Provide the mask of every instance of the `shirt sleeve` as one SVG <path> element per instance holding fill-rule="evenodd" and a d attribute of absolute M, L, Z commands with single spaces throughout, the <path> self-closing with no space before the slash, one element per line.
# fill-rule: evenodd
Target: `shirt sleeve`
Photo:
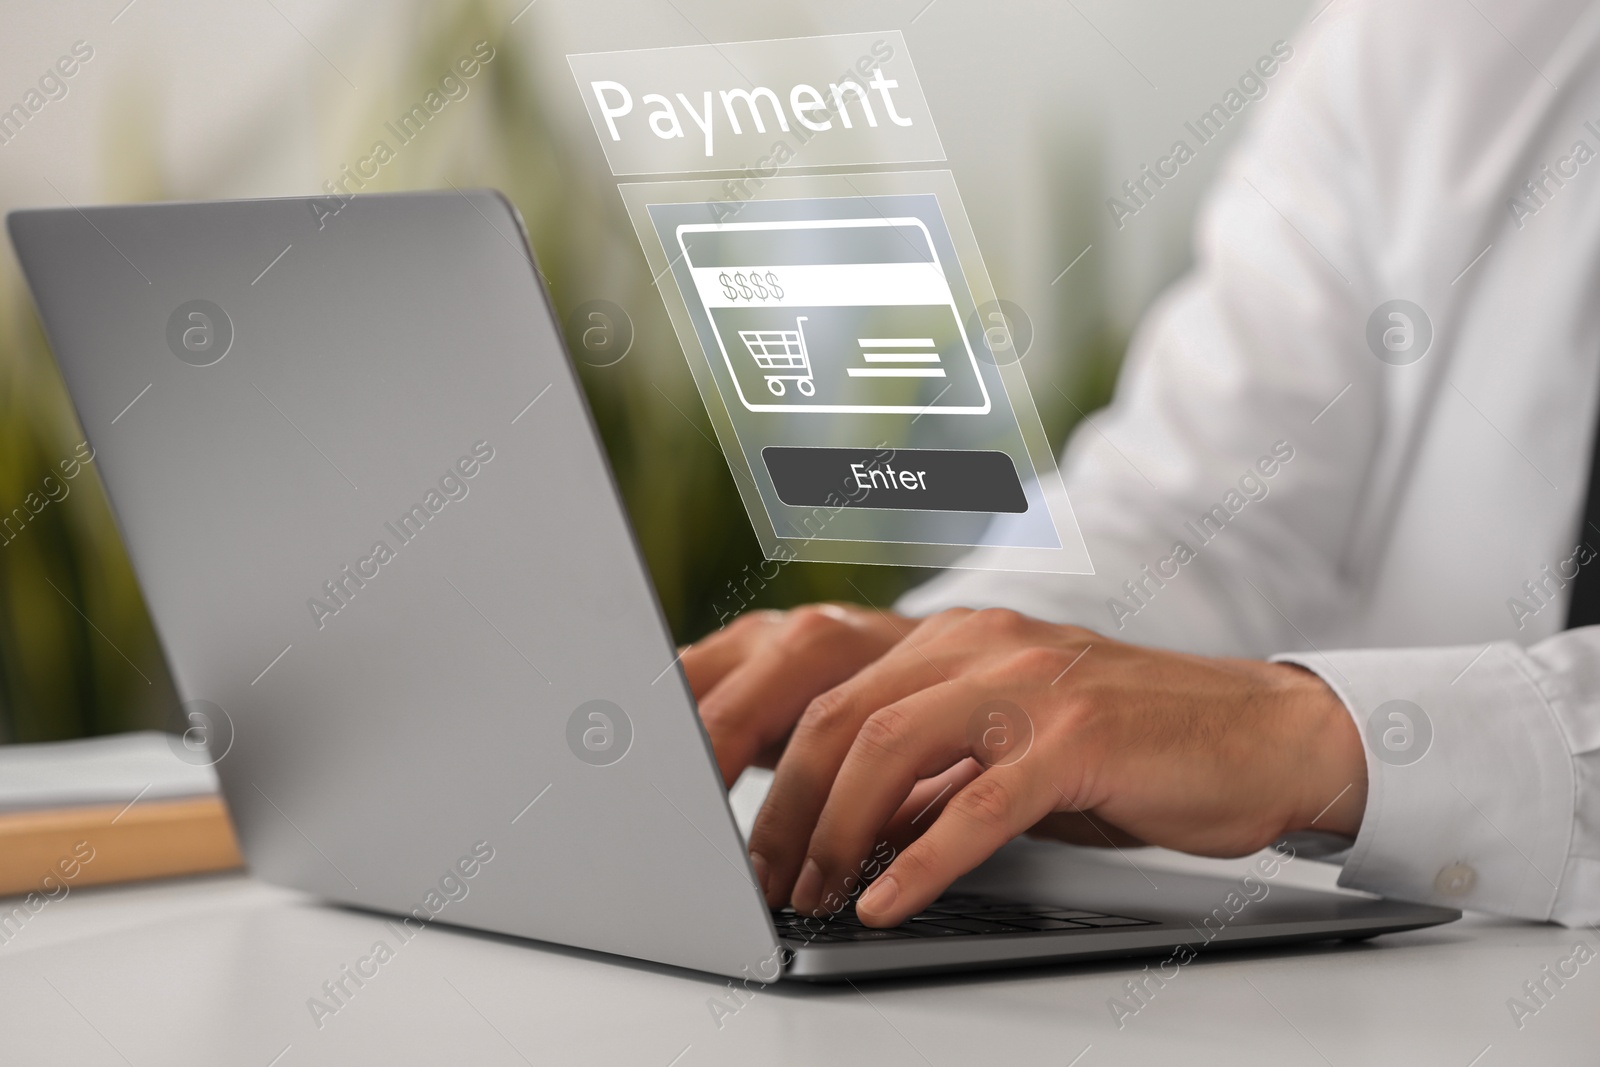
<path fill-rule="evenodd" d="M 1600 626 L 1562 633 L 1526 650 L 1508 641 L 1482 647 L 1358 650 L 1276 656 L 1317 673 L 1343 701 L 1366 740 L 1368 797 L 1361 829 L 1344 863 L 1339 884 L 1393 897 L 1575 926 L 1600 924 L 1600 705 Z"/>

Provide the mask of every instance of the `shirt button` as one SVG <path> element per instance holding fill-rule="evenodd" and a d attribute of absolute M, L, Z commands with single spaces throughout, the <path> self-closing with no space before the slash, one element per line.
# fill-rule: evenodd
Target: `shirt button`
<path fill-rule="evenodd" d="M 1464 863 L 1456 863 L 1441 869 L 1437 875 L 1434 884 L 1437 891 L 1446 896 L 1457 897 L 1467 895 L 1476 885 L 1477 874 L 1474 868 Z"/>

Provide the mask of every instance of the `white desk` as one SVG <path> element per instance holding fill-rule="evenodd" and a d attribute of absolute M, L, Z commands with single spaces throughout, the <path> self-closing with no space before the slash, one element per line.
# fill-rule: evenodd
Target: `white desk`
<path fill-rule="evenodd" d="M 1473 1065 L 1600 1063 L 1600 958 L 1588 964 L 1518 1031 L 1506 1002 L 1581 939 L 1600 949 L 1596 933 L 1470 917 L 1457 923 L 1354 945 L 1314 946 L 1245 954 L 1203 953 L 1119 1031 L 1106 1003 L 1142 965 L 1128 962 L 837 987 L 777 986 L 760 992 L 718 1029 L 706 1001 L 726 991 L 722 980 L 440 927 L 423 930 L 318 1029 L 306 1001 L 389 932 L 380 917 L 339 909 L 238 876 L 76 891 L 40 911 L 0 952 L 0 1061 L 6 1064 L 145 1065 L 467 1064 L 796 1065 L 944 1065 L 997 1063 L 1084 1067 L 1123 1064 Z M 1242 872 L 1244 865 L 1132 852 L 1140 865 Z M 1334 871 L 1310 861 L 1296 861 L 1280 876 L 1285 884 L 1331 887 Z"/>

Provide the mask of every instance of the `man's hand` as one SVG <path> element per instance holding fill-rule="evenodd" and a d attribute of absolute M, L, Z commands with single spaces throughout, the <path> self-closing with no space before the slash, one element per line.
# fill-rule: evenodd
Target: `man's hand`
<path fill-rule="evenodd" d="M 786 739 L 812 699 L 851 677 L 902 639 L 917 625 L 916 620 L 848 605 L 818 604 L 787 611 L 749 612 L 686 650 L 681 661 L 714 749 L 725 783 L 730 786 L 749 765 L 773 767 Z"/>
<path fill-rule="evenodd" d="M 1315 675 L 1294 666 L 1170 653 L 1117 642 L 1081 628 L 1046 624 L 1006 610 L 946 611 L 910 628 L 902 618 L 874 621 L 863 612 L 830 608 L 848 630 L 823 636 L 821 624 L 793 613 L 742 621 L 706 643 L 691 672 L 696 691 L 709 690 L 704 713 L 726 778 L 789 737 L 749 846 L 769 904 L 791 902 L 802 913 L 837 911 L 896 849 L 893 861 L 857 902 L 857 915 L 872 926 L 895 926 L 933 901 L 948 885 L 1014 837 L 1029 831 L 1087 844 L 1152 844 L 1216 857 L 1249 854 L 1291 831 L 1313 828 L 1354 835 L 1365 807 L 1366 777 L 1361 738 L 1340 701 Z M 791 627 L 812 638 L 796 644 Z"/>

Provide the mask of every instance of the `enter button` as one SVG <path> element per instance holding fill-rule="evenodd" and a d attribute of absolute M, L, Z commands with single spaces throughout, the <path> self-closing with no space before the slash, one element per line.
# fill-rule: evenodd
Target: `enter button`
<path fill-rule="evenodd" d="M 1029 506 L 1013 461 L 1006 452 L 990 450 L 964 450 L 767 446 L 761 453 L 780 499 L 790 506 L 998 513 L 1025 513 Z"/>

